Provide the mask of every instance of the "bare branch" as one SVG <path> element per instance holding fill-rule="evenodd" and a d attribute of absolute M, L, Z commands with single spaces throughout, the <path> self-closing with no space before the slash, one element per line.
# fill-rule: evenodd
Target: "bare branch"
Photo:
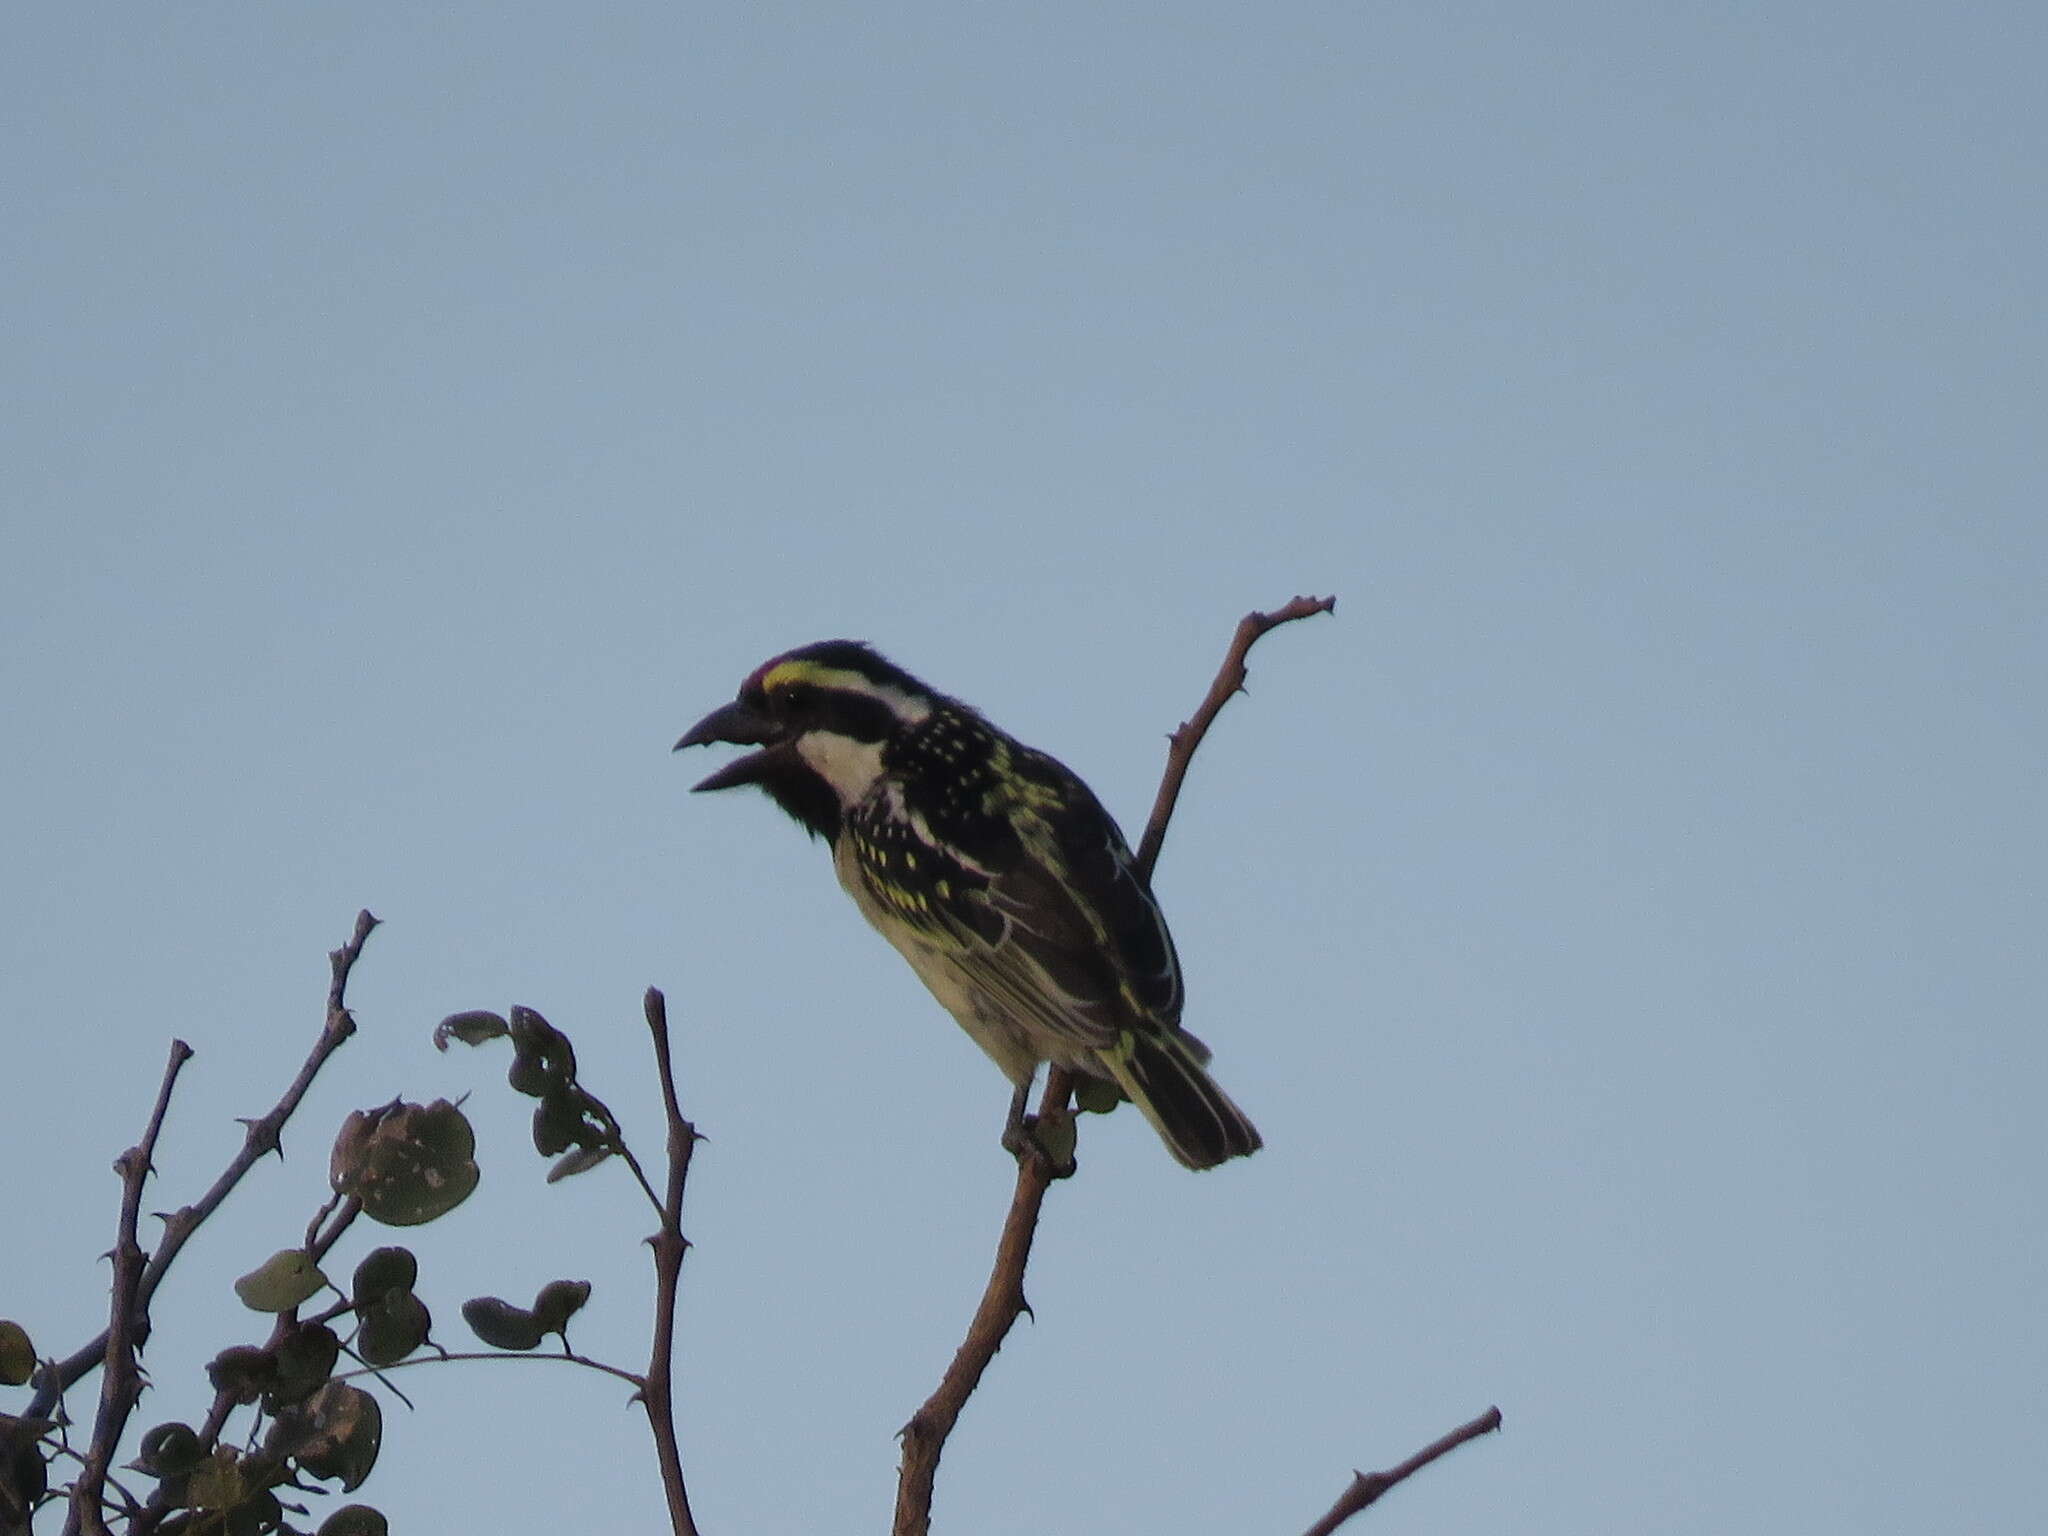
<path fill-rule="evenodd" d="M 1462 1444 L 1502 1428 L 1502 1416 L 1498 1407 L 1490 1407 L 1484 1413 L 1444 1435 L 1392 1469 L 1370 1474 L 1355 1472 L 1351 1483 L 1328 1512 L 1307 1530 L 1304 1536 L 1329 1536 L 1353 1516 L 1361 1512 L 1392 1488 Z"/>
<path fill-rule="evenodd" d="M 675 1083 L 664 995 L 651 986 L 645 994 L 644 1009 L 655 1053 L 667 1127 L 667 1180 L 660 1206 L 660 1227 L 652 1239 L 657 1283 L 654 1334 L 641 1400 L 655 1441 L 672 1527 L 677 1536 L 698 1536 L 688 1499 L 674 1421 L 673 1386 L 673 1353 L 677 1296 L 682 1263 L 689 1245 L 680 1228 L 681 1209 L 692 1152 L 699 1137 L 693 1125 L 683 1117 Z"/>
<path fill-rule="evenodd" d="M 177 1078 L 193 1052 L 187 1042 L 174 1038 L 151 1117 L 141 1141 L 118 1157 L 114 1166 L 123 1178 L 123 1197 L 112 1256 L 113 1278 L 109 1328 L 105 1331 L 101 1398 L 89 1447 L 71 1493 L 65 1532 L 104 1536 L 107 1530 L 101 1507 L 113 1456 L 142 1388 L 136 1353 L 149 1334 L 146 1305 L 137 1305 L 146 1260 L 138 1239 L 142 1197 Z"/>
<path fill-rule="evenodd" d="M 1151 815 L 1137 851 L 1136 863 L 1148 881 L 1154 868 L 1192 756 L 1225 704 L 1247 686 L 1248 674 L 1245 663 L 1251 647 L 1264 635 L 1280 625 L 1320 613 L 1334 612 L 1335 597 L 1319 598 L 1299 596 L 1273 612 L 1252 611 L 1240 621 L 1224 660 L 1209 691 L 1194 715 L 1171 733 L 1168 762 Z"/>
<path fill-rule="evenodd" d="M 1048 1158 L 1020 1155 L 1016 1186 L 999 1238 L 990 1278 L 963 1340 L 936 1389 L 900 1431 L 902 1452 L 893 1536 L 928 1536 L 937 1468 L 947 1440 L 961 1412 L 1018 1317 L 1029 1310 L 1022 1284 L 1043 1200 L 1056 1173 Z M 1224 662 L 1196 714 L 1173 733 L 1168 763 L 1136 861 L 1141 877 L 1148 882 L 1191 759 L 1223 705 L 1245 685 L 1245 656 L 1262 635 L 1286 622 L 1334 609 L 1335 598 L 1297 597 L 1274 613 L 1252 612 L 1239 623 Z M 1056 1066 L 1049 1070 L 1037 1117 L 1041 1128 L 1058 1130 L 1071 1120 L 1071 1075 Z"/>
<path fill-rule="evenodd" d="M 1022 1286 L 1041 1205 L 1054 1175 L 1048 1158 L 1021 1156 L 1012 1202 L 1003 1224 L 989 1281 L 963 1340 L 936 1389 L 899 1433 L 903 1445 L 898 1494 L 892 1530 L 895 1536 L 927 1536 L 939 1457 L 960 1413 L 1018 1317 L 1029 1309 Z M 1064 1070 L 1050 1070 L 1040 1106 L 1039 1123 L 1067 1118 L 1071 1079 Z"/>

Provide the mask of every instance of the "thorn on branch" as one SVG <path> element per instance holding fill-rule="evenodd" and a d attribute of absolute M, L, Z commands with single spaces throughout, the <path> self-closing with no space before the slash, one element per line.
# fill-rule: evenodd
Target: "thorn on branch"
<path fill-rule="evenodd" d="M 1369 1474 L 1354 1471 L 1353 1480 L 1329 1511 L 1307 1530 L 1304 1536 L 1327 1536 L 1413 1474 L 1470 1440 L 1500 1429 L 1503 1421 L 1499 1407 L 1493 1406 L 1480 1415 L 1444 1435 L 1394 1468 Z"/>
<path fill-rule="evenodd" d="M 1169 757 L 1155 803 L 1137 851 L 1136 862 L 1142 875 L 1149 881 L 1192 757 L 1224 705 L 1238 693 L 1248 693 L 1246 660 L 1253 645 L 1264 635 L 1283 624 L 1318 614 L 1334 612 L 1335 596 L 1321 598 L 1298 596 L 1272 612 L 1252 611 L 1239 622 L 1225 657 L 1208 692 L 1195 714 L 1171 734 Z"/>

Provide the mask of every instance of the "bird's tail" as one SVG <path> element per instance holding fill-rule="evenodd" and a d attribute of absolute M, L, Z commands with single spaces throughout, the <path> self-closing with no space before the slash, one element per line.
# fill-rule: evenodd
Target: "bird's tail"
<path fill-rule="evenodd" d="M 1263 1140 L 1249 1120 L 1205 1070 L 1207 1052 L 1193 1036 L 1174 1029 L 1141 1034 L 1126 1030 L 1115 1046 L 1097 1053 L 1101 1065 L 1146 1117 L 1178 1161 L 1192 1169 L 1205 1169 L 1259 1149 Z"/>

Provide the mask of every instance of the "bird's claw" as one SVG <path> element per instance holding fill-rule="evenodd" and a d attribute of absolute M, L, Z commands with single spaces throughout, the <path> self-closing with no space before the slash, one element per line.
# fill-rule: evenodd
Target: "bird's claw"
<path fill-rule="evenodd" d="M 1038 1166 L 1048 1181 L 1072 1177 L 1078 1166 L 1074 1153 L 1076 1138 L 1071 1118 L 1049 1121 L 1039 1116 L 1024 1116 L 1006 1123 L 1000 1143 L 1022 1165 L 1028 1161 Z"/>

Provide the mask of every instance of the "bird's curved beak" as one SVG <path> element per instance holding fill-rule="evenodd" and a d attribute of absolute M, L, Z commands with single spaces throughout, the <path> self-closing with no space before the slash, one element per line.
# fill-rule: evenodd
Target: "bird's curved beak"
<path fill-rule="evenodd" d="M 693 791 L 711 791 L 759 782 L 793 749 L 783 738 L 776 723 L 737 700 L 716 709 L 695 724 L 678 739 L 673 750 L 716 743 L 763 746 L 763 750 L 745 754 L 693 786 Z"/>

